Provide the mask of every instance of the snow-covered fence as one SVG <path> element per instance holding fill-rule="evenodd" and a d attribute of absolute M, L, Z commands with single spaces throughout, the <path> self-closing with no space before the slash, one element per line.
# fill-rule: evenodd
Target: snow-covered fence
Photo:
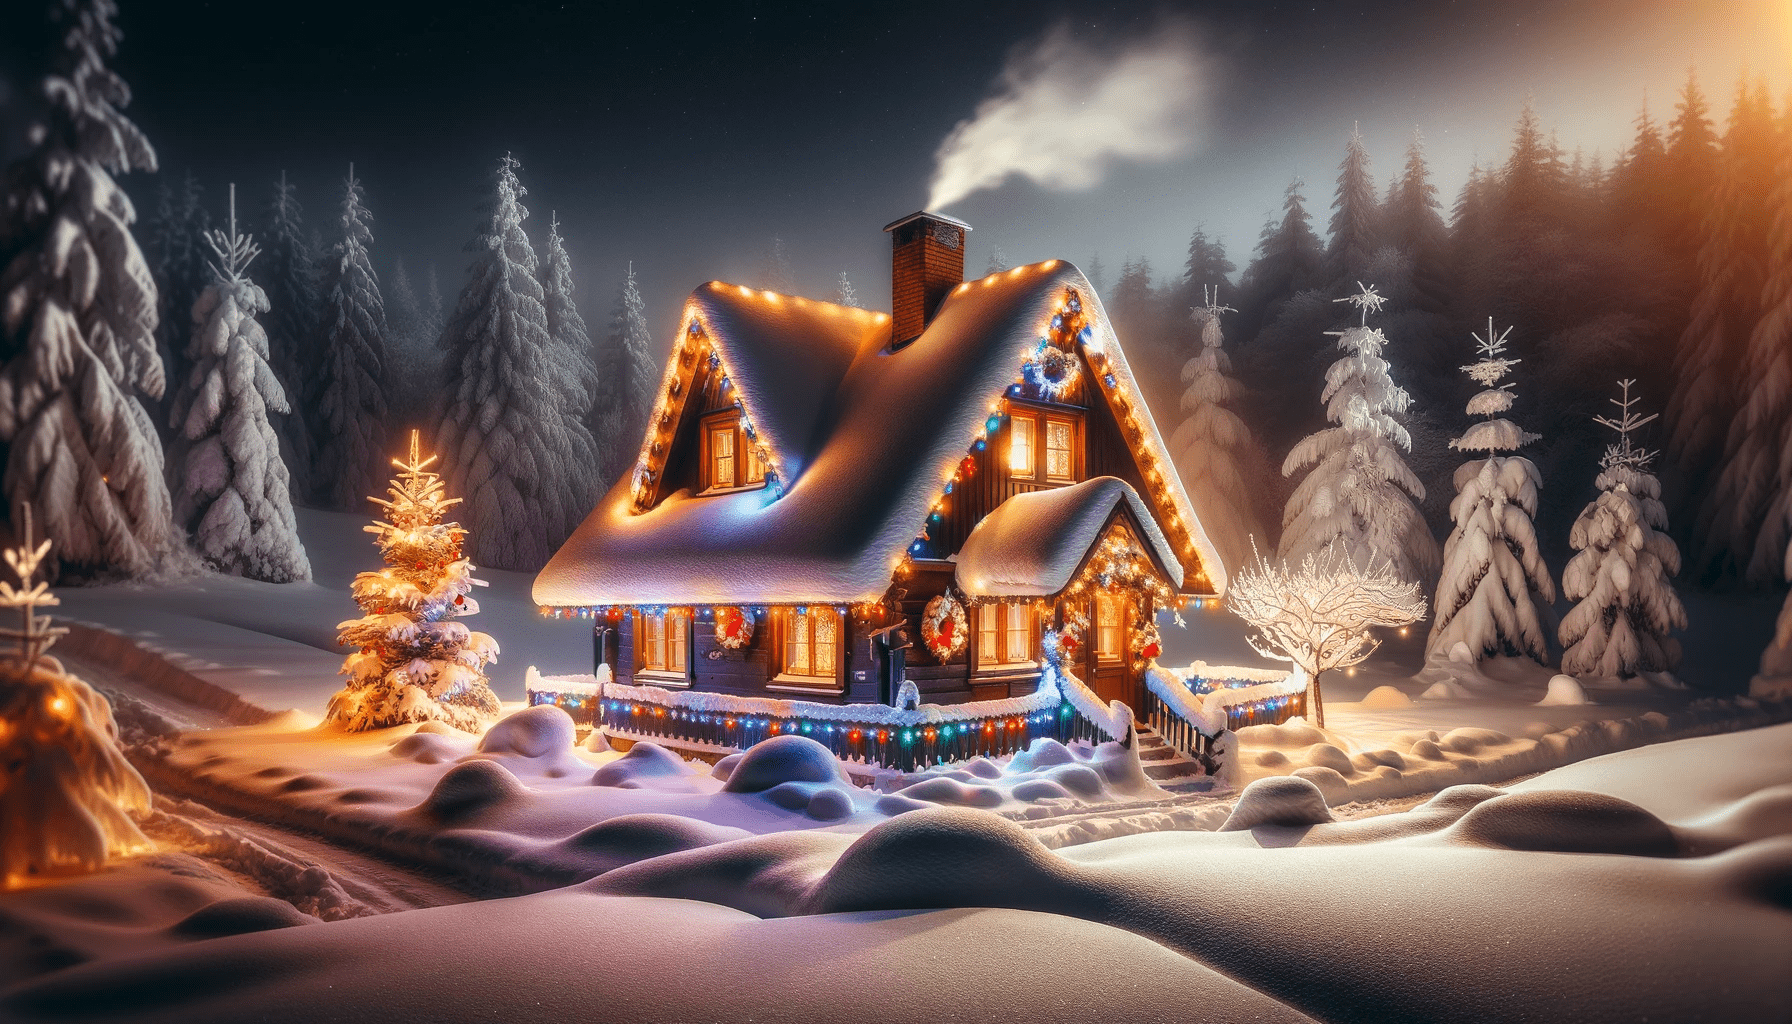
<path fill-rule="evenodd" d="M 1048 668 L 1035 692 L 1024 697 L 946 705 L 922 704 L 909 710 L 877 704 L 825 704 L 620 684 L 595 676 L 542 676 L 531 667 L 526 680 L 529 704 L 553 704 L 621 739 L 670 740 L 714 752 L 741 750 L 778 735 L 803 735 L 822 743 L 843 760 L 908 771 L 978 756 L 1005 756 L 1025 749 L 1036 739 L 1131 742 L 1131 711 L 1117 701 L 1105 707 L 1076 676 Z"/>
<path fill-rule="evenodd" d="M 1305 698 L 1307 679 L 1302 671 L 1209 665 L 1199 660 L 1182 669 L 1153 668 L 1146 676 L 1147 691 L 1168 704 L 1169 709 L 1189 718 L 1185 709 L 1197 709 L 1199 720 L 1208 723 L 1209 735 L 1217 735 L 1217 728 L 1236 730 L 1250 725 L 1277 724 L 1306 713 Z M 1216 716 L 1223 710 L 1223 722 Z"/>

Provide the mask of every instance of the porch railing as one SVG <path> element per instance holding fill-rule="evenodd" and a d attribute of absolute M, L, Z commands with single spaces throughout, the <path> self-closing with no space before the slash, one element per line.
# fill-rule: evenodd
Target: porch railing
<path fill-rule="evenodd" d="M 923 704 L 909 710 L 882 705 L 837 705 L 624 685 L 593 676 L 541 676 L 531 668 L 527 681 L 530 704 L 553 704 L 619 738 L 671 741 L 717 751 L 742 750 L 779 735 L 802 735 L 821 743 L 842 760 L 907 772 L 979 756 L 1004 756 L 1026 749 L 1035 740 L 1048 737 L 1061 742 L 1131 740 L 1131 714 L 1122 704 L 1105 706 L 1073 675 L 1048 668 L 1036 693 L 1020 698 L 946 705 Z"/>
<path fill-rule="evenodd" d="M 1282 674 L 1219 669 L 1207 675 L 1189 676 L 1153 665 L 1146 674 L 1144 718 L 1166 743 L 1184 756 L 1201 762 L 1211 775 L 1217 770 L 1213 760 L 1213 743 L 1222 731 L 1234 731 L 1251 725 L 1278 724 L 1305 712 L 1305 676 L 1299 673 Z M 1204 686 L 1204 692 L 1197 692 L 1196 685 Z"/>

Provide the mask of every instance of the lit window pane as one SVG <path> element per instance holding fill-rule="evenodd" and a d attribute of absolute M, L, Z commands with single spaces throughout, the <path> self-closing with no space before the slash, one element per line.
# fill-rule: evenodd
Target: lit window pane
<path fill-rule="evenodd" d="M 1014 416 L 1010 423 L 1010 471 L 1019 476 L 1031 476 L 1034 468 L 1034 421 L 1030 417 Z"/>
<path fill-rule="evenodd" d="M 1006 660 L 1010 662 L 1019 662 L 1028 660 L 1030 643 L 1030 625 L 1027 604 L 1019 602 L 1006 605 Z"/>
<path fill-rule="evenodd" d="M 805 675 L 810 674 L 811 659 L 809 615 L 793 614 L 790 620 L 787 649 L 786 671 L 793 674 Z"/>
<path fill-rule="evenodd" d="M 1072 441 L 1074 434 L 1073 424 L 1063 421 L 1048 421 L 1046 431 L 1047 474 L 1050 479 L 1072 479 L 1073 471 Z"/>
<path fill-rule="evenodd" d="M 713 465 L 712 474 L 712 487 L 732 487 L 735 482 L 735 461 L 734 432 L 732 427 L 711 431 L 711 448 Z"/>
<path fill-rule="evenodd" d="M 1097 621 L 1096 626 L 1096 651 L 1098 655 L 1109 658 L 1116 658 L 1120 654 L 1121 618 L 1121 600 L 1114 596 L 1099 593 L 1096 598 Z"/>
<path fill-rule="evenodd" d="M 814 673 L 819 676 L 831 676 L 835 673 L 836 663 L 836 619 L 831 613 L 818 613 L 812 617 L 814 624 L 814 638 L 813 653 Z"/>
<path fill-rule="evenodd" d="M 987 604 L 978 609 L 978 662 L 983 665 L 994 664 L 1001 660 L 998 629 L 1000 620 L 1001 606 L 997 604 Z"/>
<path fill-rule="evenodd" d="M 656 614 L 646 614 L 642 619 L 644 626 L 645 640 L 642 661 L 648 669 L 665 669 L 665 641 L 663 616 Z"/>
<path fill-rule="evenodd" d="M 682 672 L 686 667 L 686 653 L 689 620 L 683 613 L 669 613 L 667 657 L 667 665 L 670 669 Z"/>
<path fill-rule="evenodd" d="M 765 465 L 759 456 L 758 447 L 749 445 L 745 453 L 746 483 L 763 483 L 765 476 Z"/>

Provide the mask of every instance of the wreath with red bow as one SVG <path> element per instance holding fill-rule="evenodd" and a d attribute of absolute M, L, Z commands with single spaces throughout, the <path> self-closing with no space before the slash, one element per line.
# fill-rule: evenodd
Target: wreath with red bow
<path fill-rule="evenodd" d="M 921 626 L 922 639 L 927 649 L 942 663 L 962 652 L 967 645 L 967 618 L 963 605 L 947 593 L 935 597 L 925 606 Z"/>
<path fill-rule="evenodd" d="M 716 609 L 714 631 L 716 642 L 723 648 L 731 650 L 739 650 L 748 646 L 752 640 L 755 628 L 755 622 L 753 614 L 750 610 L 735 606 L 728 606 Z"/>

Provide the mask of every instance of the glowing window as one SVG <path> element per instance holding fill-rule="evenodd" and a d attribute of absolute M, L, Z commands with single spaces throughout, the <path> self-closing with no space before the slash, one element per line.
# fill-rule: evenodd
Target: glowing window
<path fill-rule="evenodd" d="M 998 604 L 985 604 L 978 609 L 978 664 L 983 665 L 991 665 L 999 663 L 1001 659 L 1000 640 L 1000 631 L 1002 616 L 1002 607 Z"/>
<path fill-rule="evenodd" d="M 1011 418 L 1010 425 L 1009 456 L 1009 467 L 1012 474 L 1018 477 L 1030 477 L 1034 474 L 1035 421 L 1032 417 L 1015 415 Z"/>
<path fill-rule="evenodd" d="M 832 610 L 812 610 L 790 613 L 785 642 L 784 672 L 791 675 L 831 678 L 836 675 L 838 663 L 838 617 Z"/>
<path fill-rule="evenodd" d="M 1073 445 L 1076 427 L 1069 421 L 1052 419 L 1046 421 L 1045 447 L 1047 479 L 1057 481 L 1072 481 L 1074 477 Z"/>
<path fill-rule="evenodd" d="M 765 478 L 765 465 L 759 456 L 759 451 L 756 445 L 747 444 L 745 455 L 746 483 L 753 484 L 757 483 L 762 484 Z"/>
<path fill-rule="evenodd" d="M 711 476 L 710 487 L 731 487 L 735 485 L 735 429 L 731 427 L 715 428 L 710 431 Z"/>
<path fill-rule="evenodd" d="M 685 674 L 689 668 L 687 655 L 690 617 L 688 612 L 670 611 L 659 613 L 642 613 L 639 617 L 637 662 L 641 670 Z"/>
<path fill-rule="evenodd" d="M 1121 646 L 1123 630 L 1122 614 L 1124 609 L 1124 600 L 1117 596 L 1106 594 L 1096 594 L 1096 614 L 1094 651 L 1100 661 L 1117 661 L 1121 659 Z"/>

